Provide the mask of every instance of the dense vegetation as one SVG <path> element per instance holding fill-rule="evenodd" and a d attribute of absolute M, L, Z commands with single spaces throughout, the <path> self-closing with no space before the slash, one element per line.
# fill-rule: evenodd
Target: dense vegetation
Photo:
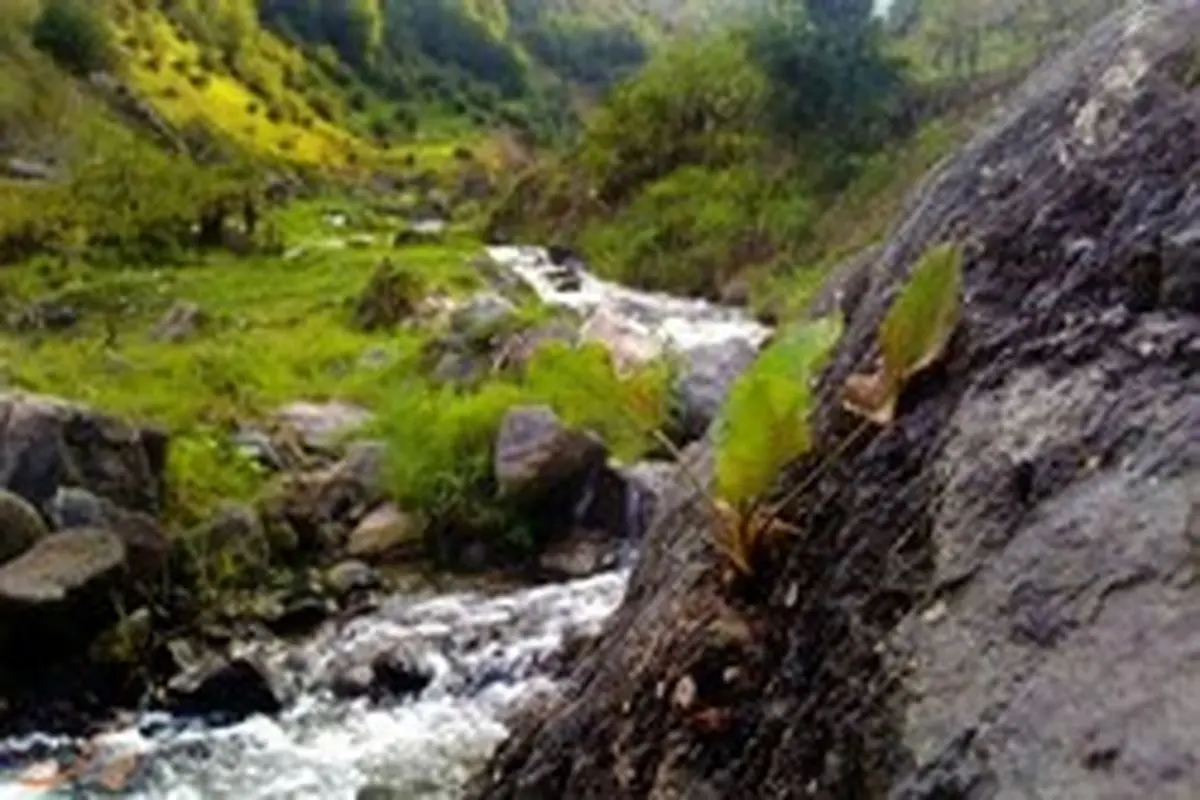
<path fill-rule="evenodd" d="M 885 20 L 872 15 L 872 3 L 789 0 L 769 4 L 767 13 L 745 16 L 738 24 L 658 52 L 634 78 L 618 84 L 588 123 L 575 145 L 554 162 L 543 162 L 517 179 L 490 222 L 493 236 L 570 239 L 596 267 L 617 278 L 648 287 L 715 296 L 742 296 L 747 285 L 766 311 L 786 314 L 803 305 L 803 297 L 832 262 L 877 239 L 906 187 L 966 134 L 974 111 L 1067 35 L 1103 12 L 1106 2 L 1075 4 L 1069 27 L 1053 2 L 959 2 L 955 0 L 900 0 Z M 951 57 L 956 48 L 977 56 Z"/>

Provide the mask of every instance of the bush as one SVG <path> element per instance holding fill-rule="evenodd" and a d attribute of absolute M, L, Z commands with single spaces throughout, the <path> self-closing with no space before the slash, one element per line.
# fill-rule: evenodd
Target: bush
<path fill-rule="evenodd" d="M 625 282 L 653 289 L 696 295 L 717 295 L 724 283 L 746 267 L 768 261 L 777 251 L 806 237 L 814 217 L 814 205 L 784 178 L 772 180 L 756 164 L 722 171 L 688 166 L 644 188 L 612 219 L 598 221 L 585 228 L 579 239 L 583 250 L 597 268 Z"/>
<path fill-rule="evenodd" d="M 111 69 L 115 62 L 115 49 L 113 39 L 106 22 L 96 4 L 90 0 L 47 0 L 33 27 L 32 36 L 34 45 L 66 69 L 80 75 Z"/>
<path fill-rule="evenodd" d="M 410 508 L 420 509 L 437 528 L 460 525 L 475 530 L 500 530 L 507 521 L 505 513 L 496 507 L 492 470 L 492 450 L 496 433 L 506 411 L 522 401 L 522 393 L 518 387 L 504 383 L 493 383 L 472 394 L 461 394 L 447 388 L 435 389 L 419 386 L 406 387 L 394 393 L 392 400 L 380 415 L 379 432 L 388 444 L 388 472 L 392 491 L 398 502 Z"/>

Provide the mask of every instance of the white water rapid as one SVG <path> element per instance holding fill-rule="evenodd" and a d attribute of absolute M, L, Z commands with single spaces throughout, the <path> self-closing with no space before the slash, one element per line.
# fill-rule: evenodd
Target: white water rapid
<path fill-rule="evenodd" d="M 152 714 L 92 741 L 95 765 L 137 763 L 138 769 L 120 796 L 164 800 L 353 800 L 365 785 L 382 785 L 406 800 L 439 800 L 460 797 L 467 778 L 507 735 L 506 720 L 544 692 L 553 691 L 554 662 L 564 644 L 576 635 L 594 635 L 621 600 L 629 567 L 577 581 L 502 592 L 457 592 L 430 597 L 395 595 L 379 609 L 345 623 L 333 624 L 300 645 L 272 645 L 260 653 L 290 704 L 276 717 L 254 716 L 228 727 L 215 728 Z M 741 312 L 701 302 L 639 292 L 599 280 L 578 266 L 556 267 L 541 247 L 490 248 L 493 260 L 522 279 L 548 304 L 568 307 L 623 331 L 666 350 L 685 351 L 738 338 L 756 347 L 770 332 Z M 30 800 L 34 798 L 114 796 L 98 789 L 95 774 L 55 787 L 34 785 L 42 773 L 53 774 L 48 761 L 74 750 L 79 743 L 47 734 L 0 744 L 0 800 Z M 367 699 L 338 700 L 329 689 L 349 666 L 368 663 L 378 654 L 402 649 L 432 680 L 417 696 L 376 704 Z"/>

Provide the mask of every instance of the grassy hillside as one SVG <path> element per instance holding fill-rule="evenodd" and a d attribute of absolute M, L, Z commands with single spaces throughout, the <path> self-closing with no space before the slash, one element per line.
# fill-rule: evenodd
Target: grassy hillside
<path fill-rule="evenodd" d="M 734 298 L 749 294 L 770 313 L 795 314 L 832 264 L 879 239 L 906 192 L 926 170 L 970 135 L 973 121 L 990 107 L 996 93 L 1114 4 L 1108 0 L 895 0 L 886 20 L 869 21 L 870 4 L 803 2 L 770 3 L 771 14 L 759 15 L 744 5 L 731 15 L 739 21 L 674 42 L 655 53 L 646 67 L 617 86 L 589 120 L 574 145 L 517 177 L 491 219 L 492 233 L 508 237 L 568 239 L 600 270 L 618 279 L 657 289 Z M 846 37 L 839 47 L 828 46 L 838 35 Z M 819 14 L 835 15 L 822 24 Z"/>

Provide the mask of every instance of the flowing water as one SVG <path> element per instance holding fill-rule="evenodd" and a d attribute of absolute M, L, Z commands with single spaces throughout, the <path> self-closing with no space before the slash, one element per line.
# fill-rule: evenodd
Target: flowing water
<path fill-rule="evenodd" d="M 258 653 L 289 706 L 276 717 L 256 716 L 219 729 L 151 713 L 91 742 L 93 765 L 139 765 L 123 796 L 151 799 L 352 800 L 364 785 L 390 786 L 397 797 L 430 800 L 459 797 L 466 779 L 507 735 L 506 720 L 544 693 L 553 692 L 556 657 L 572 637 L 594 635 L 622 598 L 629 567 L 627 563 L 610 572 L 582 580 L 507 591 L 458 591 L 436 596 L 396 595 L 370 614 L 327 628 L 301 644 L 264 646 Z M 579 267 L 556 267 L 540 247 L 491 248 L 492 258 L 527 283 L 547 303 L 568 307 L 594 318 L 605 314 L 625 331 L 658 343 L 665 349 L 683 350 L 740 338 L 757 346 L 769 332 L 740 312 L 700 302 L 638 292 L 597 279 Z M 0 800 L 100 796 L 95 773 L 55 789 L 30 785 L 51 760 L 74 751 L 80 743 L 46 734 L 0 744 Z M 433 680 L 417 696 L 378 705 L 367 699 L 340 700 L 329 690 L 348 667 L 369 663 L 379 654 L 399 650 Z"/>

